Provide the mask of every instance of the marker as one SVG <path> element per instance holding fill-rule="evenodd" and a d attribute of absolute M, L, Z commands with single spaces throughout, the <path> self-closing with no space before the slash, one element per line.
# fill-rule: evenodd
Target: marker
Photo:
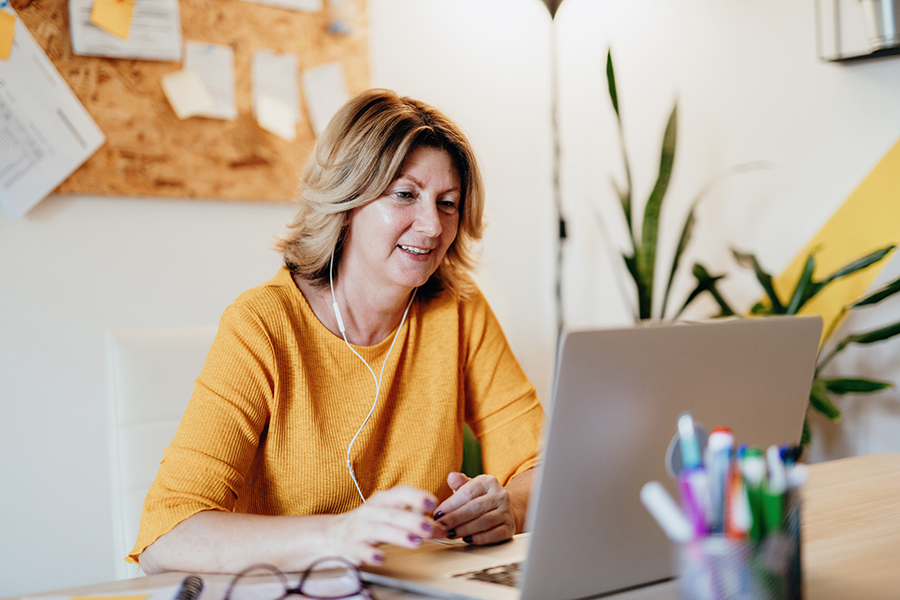
<path fill-rule="evenodd" d="M 779 448 L 773 445 L 768 448 L 766 455 L 769 477 L 764 483 L 762 491 L 762 507 L 764 527 L 767 534 L 781 531 L 783 522 L 785 493 L 787 488 L 787 478 L 785 468 L 780 455 Z"/>
<path fill-rule="evenodd" d="M 669 538 L 678 543 L 686 543 L 694 540 L 694 532 L 693 527 L 663 486 L 658 481 L 652 481 L 645 484 L 642 488 L 640 494 L 641 501 Z"/>
<path fill-rule="evenodd" d="M 752 522 L 749 532 L 749 536 L 752 541 L 759 541 L 764 533 L 762 513 L 762 485 L 766 475 L 766 464 L 760 448 L 750 447 L 746 451 L 743 459 L 740 463 L 740 468 L 746 484 L 752 518 Z"/>
<path fill-rule="evenodd" d="M 710 432 L 705 452 L 705 463 L 708 477 L 709 495 L 709 528 L 711 533 L 721 533 L 724 528 L 726 491 L 728 480 L 729 467 L 734 444 L 734 435 L 730 429 L 723 427 L 719 427 Z"/>
<path fill-rule="evenodd" d="M 701 466 L 701 457 L 699 443 L 696 436 L 692 417 L 690 413 L 684 412 L 679 417 L 678 422 L 679 446 L 682 456 L 682 462 L 683 468 L 687 469 L 696 468 Z"/>
<path fill-rule="evenodd" d="M 752 525 L 753 518 L 746 487 L 739 468 L 735 465 L 729 471 L 725 507 L 724 532 L 729 539 L 745 540 Z"/>
<path fill-rule="evenodd" d="M 682 505 L 685 515 L 694 528 L 695 537 L 701 537 L 708 534 L 709 490 L 706 472 L 701 466 L 693 468 L 683 468 L 678 477 L 679 489 L 682 501 Z"/>

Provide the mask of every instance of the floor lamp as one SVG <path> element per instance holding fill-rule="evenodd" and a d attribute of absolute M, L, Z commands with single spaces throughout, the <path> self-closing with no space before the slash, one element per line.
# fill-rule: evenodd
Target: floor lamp
<path fill-rule="evenodd" d="M 556 29 L 555 25 L 551 24 L 550 50 L 551 122 L 553 151 L 552 158 L 552 183 L 554 207 L 558 223 L 558 233 L 556 254 L 554 300 L 557 337 L 562 333 L 564 325 L 562 294 L 562 279 L 563 245 L 566 238 L 566 224 L 562 210 L 560 171 L 561 153 L 559 119 L 558 121 L 559 91 Z M 563 0 L 543 0 L 550 13 L 553 20 Z"/>

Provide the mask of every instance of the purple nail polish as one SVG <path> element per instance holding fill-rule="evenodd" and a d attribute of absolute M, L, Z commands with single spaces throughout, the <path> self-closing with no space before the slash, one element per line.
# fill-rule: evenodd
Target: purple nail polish
<path fill-rule="evenodd" d="M 432 524 L 427 522 L 423 522 L 421 525 L 422 530 L 429 533 L 433 532 L 434 528 Z"/>
<path fill-rule="evenodd" d="M 409 541 L 417 545 L 421 543 L 422 539 L 409 533 L 408 537 Z"/>
<path fill-rule="evenodd" d="M 424 505 L 425 505 L 426 510 L 435 510 L 433 509 L 437 507 L 436 506 L 435 502 L 430 499 L 425 499 Z"/>
<path fill-rule="evenodd" d="M 472 542 L 472 536 L 470 535 L 468 535 L 463 537 L 463 541 L 468 544 L 471 544 Z"/>
<path fill-rule="evenodd" d="M 437 520 L 445 516 L 443 512 L 441 510 L 434 515 L 434 519 Z"/>
<path fill-rule="evenodd" d="M 373 562 L 377 564 L 382 564 L 384 560 L 384 556 L 379 554 L 377 554 L 372 557 Z"/>
<path fill-rule="evenodd" d="M 447 537 L 448 539 L 452 539 L 456 537 L 456 534 L 455 529 L 450 529 L 447 533 Z"/>

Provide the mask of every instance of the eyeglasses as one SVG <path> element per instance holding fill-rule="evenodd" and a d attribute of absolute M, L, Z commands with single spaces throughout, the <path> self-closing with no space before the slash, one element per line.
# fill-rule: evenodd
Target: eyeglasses
<path fill-rule="evenodd" d="M 274 566 L 265 564 L 252 566 L 237 574 L 231 582 L 223 600 L 282 600 L 293 594 L 316 600 L 335 600 L 359 596 L 368 600 L 375 600 L 374 596 L 363 581 L 357 567 L 344 559 L 336 557 L 318 559 L 305 570 L 295 586 L 290 585 L 287 575 Z M 277 583 L 267 579 L 262 582 L 254 581 L 258 576 L 276 576 Z"/>

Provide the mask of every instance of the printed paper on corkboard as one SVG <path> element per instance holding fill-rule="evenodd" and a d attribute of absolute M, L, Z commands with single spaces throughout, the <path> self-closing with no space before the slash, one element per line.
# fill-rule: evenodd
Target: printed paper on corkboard
<path fill-rule="evenodd" d="M 329 34 L 326 15 L 299 12 L 237 0 L 180 0 L 183 40 L 232 45 L 235 57 L 236 100 L 239 116 L 233 121 L 199 118 L 179 120 L 165 98 L 160 82 L 164 75 L 181 69 L 181 63 L 77 56 L 72 54 L 67 0 L 12 0 L 15 10 L 107 137 L 107 143 L 54 191 L 59 193 L 254 201 L 283 201 L 294 197 L 298 175 L 316 139 L 304 107 L 296 141 L 288 142 L 260 128 L 251 114 L 251 62 L 253 51 L 264 49 L 297 54 L 300 71 L 334 61 L 342 62 L 350 95 L 366 90 L 369 81 L 367 22 L 364 0 L 359 0 L 359 20 L 350 36 Z"/>

